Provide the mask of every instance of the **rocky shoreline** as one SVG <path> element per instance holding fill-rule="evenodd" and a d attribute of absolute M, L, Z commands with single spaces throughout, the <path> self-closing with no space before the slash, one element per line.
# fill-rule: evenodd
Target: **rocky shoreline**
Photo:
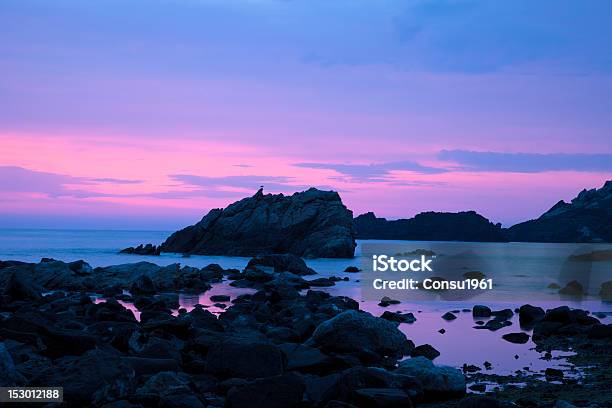
<path fill-rule="evenodd" d="M 535 344 L 544 351 L 573 350 L 573 362 L 585 371 L 581 381 L 550 370 L 543 379 L 525 370 L 512 376 L 497 377 L 478 367 L 465 366 L 461 369 L 433 363 L 439 351 L 427 344 L 415 345 L 397 326 L 415 321 L 414 315 L 385 312 L 380 318 L 360 310 L 357 300 L 311 289 L 335 284 L 333 278 L 304 279 L 316 273 L 299 258 L 288 254 L 254 257 L 243 270 L 224 269 L 217 265 L 196 268 L 175 264 L 162 267 L 146 262 L 93 268 L 83 261 L 67 263 L 46 258 L 37 264 L 10 261 L 0 262 L 0 385 L 64 386 L 65 406 L 118 408 L 139 407 L 391 407 L 434 406 L 485 407 L 515 406 L 532 407 L 611 406 L 608 387 L 612 380 L 612 325 L 603 323 L 585 311 L 561 307 L 546 311 L 526 304 L 517 310 L 492 310 L 481 304 L 470 311 L 475 316 L 492 316 L 484 329 L 505 325 L 517 313 L 522 326 L 531 327 Z M 217 316 L 199 305 L 192 310 L 179 309 L 178 292 L 202 293 L 221 281 L 229 281 L 231 286 L 251 289 L 251 293 L 232 298 L 217 294 L 213 300 L 226 309 Z M 140 310 L 139 320 L 121 304 L 128 300 Z M 504 340 L 521 343 L 527 334 L 515 333 Z M 95 295 L 105 297 L 105 303 L 94 302 Z M 474 330 L 475 342 L 482 331 Z M 523 387 L 510 386 L 522 381 Z"/>

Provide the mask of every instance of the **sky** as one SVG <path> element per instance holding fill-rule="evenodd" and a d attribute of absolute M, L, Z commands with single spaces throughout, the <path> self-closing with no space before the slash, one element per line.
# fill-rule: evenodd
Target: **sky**
<path fill-rule="evenodd" d="M 480 0 L 158 0 L 56 1 L 2 0 L 0 8 L 0 228 L 176 229 L 196 222 L 211 209 L 253 194 L 263 184 L 266 192 L 291 194 L 311 186 L 339 191 L 344 203 L 357 215 L 369 211 L 390 219 L 410 217 L 420 212 L 474 210 L 506 226 L 538 216 L 561 199 L 569 200 L 584 188 L 600 187 L 612 174 L 612 2 L 605 0 L 517 0 L 509 2 Z"/>

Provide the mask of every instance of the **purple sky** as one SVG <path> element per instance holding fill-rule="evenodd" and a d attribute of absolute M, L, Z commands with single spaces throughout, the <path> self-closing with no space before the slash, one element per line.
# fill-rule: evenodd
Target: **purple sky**
<path fill-rule="evenodd" d="M 509 224 L 538 216 L 560 199 L 570 199 L 583 188 L 600 187 L 612 174 L 612 27 L 609 23 L 612 7 L 609 1 L 412 1 L 390 0 L 286 1 L 107 1 L 103 2 L 7 0 L 0 8 L 0 227 L 52 227 L 173 229 L 196 221 L 209 210 L 253 193 L 261 183 L 268 192 L 292 193 L 312 185 L 339 190 L 346 204 L 357 213 L 371 211 L 389 218 L 408 217 L 425 210 L 452 211 L 475 209 L 495 222 Z"/>

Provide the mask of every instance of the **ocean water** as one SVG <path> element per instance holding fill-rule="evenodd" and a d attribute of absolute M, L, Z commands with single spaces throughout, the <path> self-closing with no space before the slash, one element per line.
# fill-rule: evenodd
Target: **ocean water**
<path fill-rule="evenodd" d="M 400 304 L 385 308 L 378 306 L 378 301 L 364 295 L 361 273 L 343 273 L 347 266 L 359 266 L 369 261 L 364 249 L 372 245 L 400 245 L 404 248 L 422 249 L 435 247 L 437 251 L 448 251 L 462 243 L 359 241 L 355 259 L 306 259 L 307 264 L 318 273 L 308 279 L 326 276 L 349 277 L 349 282 L 341 281 L 331 288 L 319 288 L 335 295 L 348 296 L 360 302 L 360 308 L 378 316 L 385 310 L 412 312 L 418 320 L 412 324 L 401 324 L 400 328 L 416 344 L 430 344 L 442 353 L 434 362 L 460 367 L 465 363 L 482 367 L 485 361 L 492 363 L 491 373 L 508 374 L 527 367 L 534 372 L 541 372 L 548 367 L 560 368 L 572 373 L 573 369 L 559 353 L 551 360 L 544 360 L 531 341 L 521 345 L 507 342 L 500 338 L 505 333 L 522 331 L 515 315 L 512 325 L 494 332 L 474 329 L 475 321 L 470 312 L 459 312 L 457 320 L 447 321 L 440 317 L 444 313 L 453 310 L 471 309 L 475 304 L 485 304 L 495 310 L 506 308 L 514 309 L 526 303 L 548 308 L 564 305 L 590 310 L 606 323 L 612 322 L 612 304 L 600 300 L 590 288 L 591 295 L 581 299 L 561 298 L 555 290 L 546 288 L 548 284 L 558 280 L 567 254 L 585 253 L 591 250 L 612 248 L 612 246 L 574 244 L 486 243 L 469 244 L 471 250 L 493 257 L 499 284 L 494 291 L 473 298 L 458 300 L 448 300 L 439 295 L 404 299 Z M 67 261 L 83 259 L 95 267 L 134 262 L 147 261 L 161 265 L 176 263 L 197 267 L 215 263 L 225 268 L 245 268 L 249 257 L 195 256 L 184 258 L 179 254 L 164 254 L 160 256 L 139 256 L 118 253 L 120 249 L 142 243 L 161 244 L 171 231 L 124 231 L 0 229 L 0 260 L 14 260 L 37 262 L 44 257 Z M 213 305 L 209 296 L 216 294 L 228 294 L 233 298 L 250 290 L 233 288 L 225 282 L 215 285 L 210 291 L 197 295 L 180 294 L 181 306 L 191 310 L 196 304 L 203 304 L 215 313 L 222 313 L 223 309 Z M 609 263 L 592 263 L 588 273 L 595 272 L 591 283 L 594 289 L 601 280 L 612 280 L 612 270 Z M 132 305 L 126 304 L 137 316 L 139 311 Z M 445 334 L 438 333 L 443 327 Z"/>

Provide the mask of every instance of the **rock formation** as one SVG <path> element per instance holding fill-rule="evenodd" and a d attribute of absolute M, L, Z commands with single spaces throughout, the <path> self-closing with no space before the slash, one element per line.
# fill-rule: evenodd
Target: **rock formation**
<path fill-rule="evenodd" d="M 569 204 L 561 200 L 545 213 L 536 219 L 517 224 L 507 230 L 507 236 L 510 241 L 533 242 L 612 242 L 612 180 L 605 183 L 601 189 L 582 190 Z"/>
<path fill-rule="evenodd" d="M 371 212 L 359 216 L 354 219 L 355 229 L 359 239 L 417 240 L 430 241 L 456 241 L 479 242 L 502 242 L 506 241 L 500 224 L 495 225 L 487 219 L 473 211 L 453 213 L 426 212 L 421 213 L 412 218 L 389 221 L 384 218 L 378 218 Z"/>
<path fill-rule="evenodd" d="M 162 252 L 174 252 L 192 254 L 238 256 L 255 256 L 265 254 L 278 254 L 287 253 L 310 258 L 344 258 L 353 257 L 356 244 L 352 222 L 352 212 L 346 208 L 336 192 L 318 190 L 312 188 L 306 191 L 297 193 L 290 196 L 268 194 L 264 195 L 260 190 L 254 196 L 243 199 L 230 205 L 224 209 L 212 209 L 200 222 L 172 234 L 160 247 Z"/>

